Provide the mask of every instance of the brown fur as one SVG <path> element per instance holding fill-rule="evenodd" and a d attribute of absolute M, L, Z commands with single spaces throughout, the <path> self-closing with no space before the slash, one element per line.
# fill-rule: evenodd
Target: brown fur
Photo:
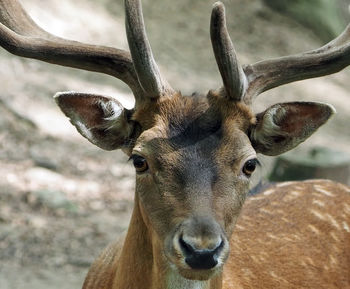
<path fill-rule="evenodd" d="M 231 240 L 231 257 L 225 266 L 224 289 L 252 288 L 350 288 L 350 249 L 350 189 L 343 185 L 323 180 L 304 182 L 292 182 L 288 185 L 280 184 L 247 200 Z"/>

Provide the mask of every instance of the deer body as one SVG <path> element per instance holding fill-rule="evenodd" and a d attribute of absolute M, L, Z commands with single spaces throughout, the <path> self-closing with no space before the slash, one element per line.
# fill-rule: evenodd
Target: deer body
<path fill-rule="evenodd" d="M 258 164 L 257 153 L 273 156 L 290 150 L 305 140 L 330 118 L 336 112 L 330 104 L 311 102 L 278 103 L 257 114 L 253 113 L 251 106 L 254 99 L 263 91 L 298 80 L 334 73 L 350 65 L 350 25 L 341 35 L 321 48 L 305 53 L 260 62 L 242 67 L 238 62 L 233 45 L 226 27 L 224 5 L 219 2 L 214 4 L 210 26 L 210 34 L 215 56 L 224 86 L 201 96 L 185 96 L 173 89 L 161 75 L 152 53 L 145 31 L 140 0 L 125 0 L 126 27 L 130 53 L 114 48 L 84 44 L 59 38 L 48 33 L 37 26 L 16 0 L 0 0 L 0 26 L 0 45 L 15 54 L 67 66 L 110 74 L 124 81 L 134 93 L 136 104 L 132 110 L 125 109 L 116 99 L 107 96 L 70 92 L 58 93 L 55 97 L 57 104 L 81 135 L 100 148 L 107 150 L 122 149 L 132 160 L 136 173 L 135 205 L 129 229 L 123 243 L 111 244 L 92 266 L 84 283 L 84 289 L 184 289 L 259 288 L 346 288 L 350 286 L 348 270 L 350 264 L 349 231 L 349 188 L 335 183 L 320 181 L 277 185 L 261 194 L 248 199 L 245 209 L 241 212 L 248 193 L 250 178 Z"/>

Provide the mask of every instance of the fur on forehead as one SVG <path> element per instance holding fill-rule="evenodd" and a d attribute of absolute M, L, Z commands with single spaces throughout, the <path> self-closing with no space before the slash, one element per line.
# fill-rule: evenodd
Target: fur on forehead
<path fill-rule="evenodd" d="M 214 131 L 220 127 L 234 127 L 246 132 L 252 124 L 255 124 L 256 120 L 251 108 L 242 102 L 235 102 L 224 97 L 217 93 L 210 91 L 207 96 L 195 94 L 191 96 L 184 96 L 179 93 L 170 98 L 162 98 L 157 101 L 147 103 L 137 109 L 132 118 L 141 125 L 143 131 L 147 130 L 153 127 L 157 127 L 164 132 L 164 136 L 171 137 L 178 133 L 192 127 L 199 132 Z"/>

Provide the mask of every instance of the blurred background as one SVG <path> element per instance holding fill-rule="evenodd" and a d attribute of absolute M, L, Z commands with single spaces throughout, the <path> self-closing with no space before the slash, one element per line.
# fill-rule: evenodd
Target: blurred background
<path fill-rule="evenodd" d="M 105 152 L 93 146 L 77 133 L 56 106 L 52 97 L 56 92 L 70 90 L 105 94 L 117 97 L 126 107 L 133 107 L 133 98 L 128 88 L 120 81 L 109 76 L 60 67 L 14 56 L 0 48 L 0 289 L 80 288 L 89 265 L 105 246 L 127 228 L 132 205 L 134 186 L 134 169 L 122 152 Z M 230 33 L 242 64 L 252 63 L 263 59 L 297 53 L 322 46 L 341 32 L 349 21 L 348 7 L 350 0 L 300 0 L 296 1 L 278 0 L 225 0 Z M 331 103 L 337 110 L 337 115 L 291 154 L 278 159 L 278 165 L 274 168 L 275 158 L 260 157 L 263 164 L 255 178 L 254 185 L 261 179 L 266 181 L 301 177 L 288 175 L 287 168 L 293 165 L 312 168 L 303 176 L 330 177 L 349 183 L 350 127 L 350 70 L 346 69 L 336 75 L 298 82 L 266 92 L 259 97 L 254 108 L 258 112 L 277 102 L 296 101 L 315 101 Z M 209 39 L 209 21 L 213 0 L 143 0 L 145 22 L 155 57 L 162 71 L 173 87 L 181 90 L 183 94 L 195 92 L 205 93 L 210 89 L 222 86 Z M 127 49 L 122 0 L 22 0 L 21 2 L 37 23 L 50 32 L 60 36 L 89 43 L 106 45 Z"/>

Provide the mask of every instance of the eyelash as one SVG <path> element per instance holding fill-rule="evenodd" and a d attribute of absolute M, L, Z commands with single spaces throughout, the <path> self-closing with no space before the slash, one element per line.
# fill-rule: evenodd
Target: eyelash
<path fill-rule="evenodd" d="M 134 154 L 130 156 L 129 160 L 133 160 L 133 164 L 137 173 L 142 173 L 148 170 L 148 164 L 145 158 L 139 155 Z"/>
<path fill-rule="evenodd" d="M 252 159 L 251 159 L 245 162 L 244 167 L 243 165 L 242 172 L 248 177 L 249 177 L 253 174 L 256 169 L 257 166 L 261 166 L 261 165 L 258 159 L 256 158 Z"/>

